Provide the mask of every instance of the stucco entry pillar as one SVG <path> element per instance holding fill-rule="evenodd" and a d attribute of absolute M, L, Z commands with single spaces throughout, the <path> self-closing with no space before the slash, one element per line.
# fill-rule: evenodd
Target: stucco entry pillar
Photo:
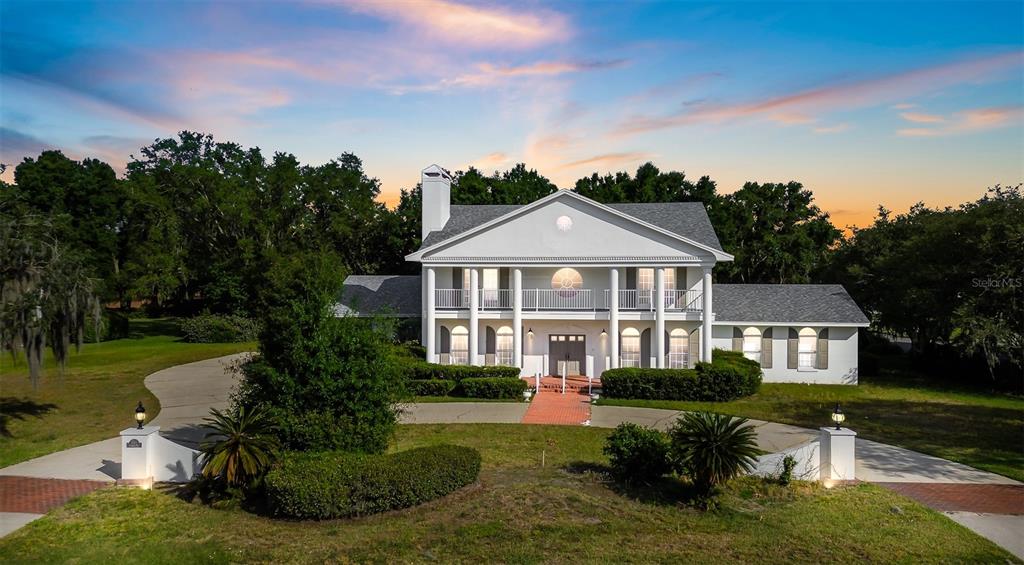
<path fill-rule="evenodd" d="M 710 362 L 712 355 L 712 319 L 713 315 L 712 304 L 712 266 L 703 266 L 702 300 L 703 305 L 702 320 L 702 326 L 700 334 L 701 350 L 700 360 Z"/>
<path fill-rule="evenodd" d="M 469 332 L 469 365 L 478 365 L 479 314 L 478 310 L 479 306 L 479 294 L 478 290 L 479 282 L 479 270 L 473 267 L 470 271 Z"/>
<path fill-rule="evenodd" d="M 437 363 L 436 340 L 435 342 L 436 329 L 435 296 L 436 276 L 434 267 L 426 269 L 426 288 L 425 319 L 424 346 L 426 350 L 426 360 L 430 363 Z"/>
<path fill-rule="evenodd" d="M 820 437 L 820 477 L 822 481 L 831 480 L 850 481 L 855 480 L 855 450 L 856 432 L 847 428 L 822 427 Z"/>
<path fill-rule="evenodd" d="M 610 290 L 609 299 L 609 349 L 610 353 L 609 368 L 618 368 L 619 363 L 619 270 L 616 266 L 609 269 L 609 286 Z"/>
<path fill-rule="evenodd" d="M 512 270 L 513 278 L 512 300 L 513 304 L 513 363 L 516 367 L 523 368 L 522 357 L 523 350 L 522 331 L 522 268 L 515 268 Z"/>
<path fill-rule="evenodd" d="M 655 273 L 655 325 L 654 354 L 656 361 L 655 368 L 664 368 L 665 364 L 665 295 L 665 271 L 664 267 L 657 267 Z"/>

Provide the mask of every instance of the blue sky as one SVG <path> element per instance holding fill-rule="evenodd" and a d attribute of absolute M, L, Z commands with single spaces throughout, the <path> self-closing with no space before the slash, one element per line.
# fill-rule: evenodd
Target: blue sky
<path fill-rule="evenodd" d="M 0 7 L 0 163 L 15 164 L 45 148 L 60 148 L 72 157 L 98 157 L 121 169 L 131 153 L 156 138 L 189 128 L 265 150 L 292 152 L 305 162 L 321 163 L 347 150 L 361 156 L 370 175 L 381 178 L 386 202 L 417 181 L 420 168 L 433 162 L 455 170 L 473 164 L 489 172 L 524 161 L 565 187 L 589 173 L 629 170 L 648 160 L 695 177 L 708 174 L 728 193 L 748 181 L 803 181 L 839 225 L 866 224 L 879 203 L 900 211 L 917 201 L 944 206 L 978 198 L 987 186 L 1024 181 L 1024 3 L 740 2 L 717 4 L 682 2 L 463 3 L 446 0 L 410 2 L 5 2 Z"/>

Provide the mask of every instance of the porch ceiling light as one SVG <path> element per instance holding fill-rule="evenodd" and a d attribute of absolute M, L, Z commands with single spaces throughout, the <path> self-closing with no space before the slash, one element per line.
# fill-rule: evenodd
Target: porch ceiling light
<path fill-rule="evenodd" d="M 534 334 L 533 333 L 532 326 L 530 329 L 529 327 L 528 333 L 527 331 L 529 337 L 532 338 Z"/>
<path fill-rule="evenodd" d="M 139 401 L 137 406 L 135 410 L 135 419 L 137 423 L 137 429 L 143 429 L 143 424 L 146 419 L 146 411 L 141 401 Z"/>
<path fill-rule="evenodd" d="M 606 329 L 602 329 L 601 335 L 602 337 L 606 337 L 607 336 L 607 332 Z"/>
<path fill-rule="evenodd" d="M 835 429 L 840 429 L 842 424 L 845 420 L 845 415 L 842 410 L 839 403 L 837 402 L 832 414 L 832 419 L 835 424 Z"/>

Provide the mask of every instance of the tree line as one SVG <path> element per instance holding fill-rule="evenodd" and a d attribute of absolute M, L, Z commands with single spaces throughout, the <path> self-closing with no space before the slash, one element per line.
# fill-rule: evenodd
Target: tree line
<path fill-rule="evenodd" d="M 66 310 L 63 334 L 81 335 L 86 313 L 96 310 L 86 295 L 125 309 L 140 301 L 156 312 L 182 314 L 201 312 L 253 314 L 261 309 L 260 291 L 272 266 L 290 255 L 313 252 L 335 256 L 348 274 L 418 273 L 403 257 L 420 246 L 420 186 L 404 189 L 394 211 L 379 203 L 380 182 L 367 174 L 360 159 L 348 152 L 322 165 L 301 164 L 290 152 L 265 156 L 261 151 L 193 132 L 181 132 L 177 137 L 156 140 L 133 155 L 121 179 L 108 164 L 95 159 L 71 160 L 59 151 L 46 151 L 15 166 L 14 183 L 0 185 L 0 242 L 4 328 L 15 328 L 14 318 L 29 319 L 44 278 L 62 280 L 58 272 L 78 269 L 84 293 Z M 749 182 L 727 195 L 707 175 L 694 180 L 677 171 L 663 171 L 648 162 L 632 173 L 596 174 L 579 179 L 572 190 L 600 202 L 703 202 L 724 248 L 736 257 L 715 269 L 716 282 L 763 283 L 842 283 L 871 317 L 875 330 L 912 337 L 916 349 L 945 347 L 985 359 L 990 370 L 1009 365 L 1018 369 L 1022 362 L 1022 281 L 1024 277 L 1024 217 L 1020 187 L 994 187 L 982 199 L 954 208 L 930 209 L 920 205 L 899 216 L 881 208 L 874 224 L 845 235 L 815 203 L 812 191 L 797 182 Z M 488 174 L 472 167 L 453 174 L 452 204 L 527 204 L 558 189 L 549 179 L 522 163 L 506 171 Z M 23 338 L 11 330 L 0 333 L 6 347 Z M 47 274 L 48 256 L 61 257 L 59 264 Z"/>

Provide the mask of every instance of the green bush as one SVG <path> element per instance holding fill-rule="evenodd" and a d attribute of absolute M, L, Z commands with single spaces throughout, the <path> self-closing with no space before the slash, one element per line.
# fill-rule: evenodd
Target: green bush
<path fill-rule="evenodd" d="M 758 391 L 762 378 L 761 368 L 757 362 L 747 359 L 739 352 L 715 350 L 712 363 L 701 362 L 693 369 L 620 368 L 605 371 L 601 377 L 603 396 L 610 398 L 701 401 L 725 402 L 753 394 Z"/>
<path fill-rule="evenodd" d="M 429 379 L 427 380 L 408 380 L 407 385 L 409 393 L 415 396 L 448 396 L 458 384 L 454 381 L 435 379 Z"/>
<path fill-rule="evenodd" d="M 613 474 L 621 481 L 628 483 L 638 482 L 648 483 L 670 472 L 672 468 L 669 458 L 669 442 L 667 436 L 658 430 L 627 422 L 618 425 L 608 437 L 603 451 L 608 456 Z"/>
<path fill-rule="evenodd" d="M 695 412 L 682 415 L 669 432 L 671 439 L 670 454 L 677 472 L 690 478 L 700 496 L 711 496 L 719 485 L 743 473 L 751 471 L 760 452 L 757 447 L 755 429 L 746 418 L 735 418 L 727 415 L 705 412 Z"/>
<path fill-rule="evenodd" d="M 473 398 L 502 399 L 522 399 L 527 386 L 527 382 L 519 378 L 497 377 L 485 377 L 481 378 L 466 378 L 459 382 L 458 389 L 462 396 Z"/>
<path fill-rule="evenodd" d="M 364 455 L 348 453 L 290 453 L 285 455 L 266 476 L 265 485 L 268 507 L 274 515 L 302 519 L 327 519 L 360 516 L 409 507 L 442 497 L 477 480 L 481 462 L 480 454 L 472 448 L 449 445 L 439 445 L 419 448 L 388 455 Z"/>
<path fill-rule="evenodd" d="M 487 377 L 516 378 L 520 377 L 520 369 L 516 367 L 500 366 L 445 365 L 414 361 L 403 360 L 403 369 L 406 373 L 408 378 L 414 380 L 450 380 L 458 382 L 468 378 L 483 378 Z"/>
<path fill-rule="evenodd" d="M 180 325 L 182 333 L 186 342 L 195 343 L 217 343 L 255 341 L 259 332 L 258 324 L 252 319 L 236 315 L 224 315 L 205 314 L 182 320 Z"/>
<path fill-rule="evenodd" d="M 397 405 L 406 392 L 405 381 L 394 351 L 393 320 L 385 317 L 363 318 L 337 316 L 334 308 L 345 276 L 339 259 L 327 252 L 304 252 L 277 257 L 268 269 L 261 299 L 260 317 L 259 356 L 242 366 L 244 377 L 235 399 L 241 406 L 269 406 L 277 422 L 276 429 L 284 449 L 313 451 L 335 449 L 383 454 L 397 423 Z"/>

